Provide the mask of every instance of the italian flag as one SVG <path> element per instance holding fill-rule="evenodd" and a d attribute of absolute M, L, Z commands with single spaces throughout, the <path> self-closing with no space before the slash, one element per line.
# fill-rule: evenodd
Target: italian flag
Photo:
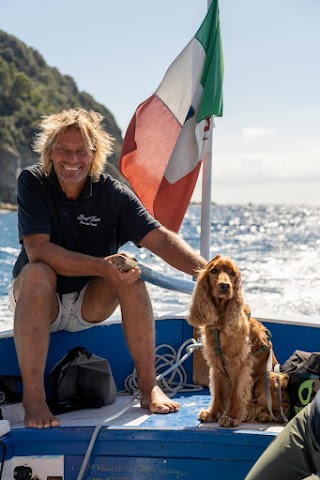
<path fill-rule="evenodd" d="M 218 0 L 212 0 L 209 10 L 197 33 L 171 65 L 167 71 L 159 87 L 154 94 L 138 107 L 130 123 L 124 139 L 120 162 L 120 170 L 148 211 L 166 227 L 177 232 L 179 229 L 190 201 L 207 148 L 207 140 L 212 115 L 222 116 L 222 97 L 223 63 L 219 17 Z"/>

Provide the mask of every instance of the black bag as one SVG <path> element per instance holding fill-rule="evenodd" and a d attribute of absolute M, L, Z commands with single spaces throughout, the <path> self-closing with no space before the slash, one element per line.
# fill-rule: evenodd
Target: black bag
<path fill-rule="evenodd" d="M 317 392 L 320 388 L 320 352 L 305 352 L 297 349 L 281 367 L 281 371 L 289 375 L 288 389 L 288 393 L 290 401 L 290 418 L 292 418 L 308 404 L 312 401 Z"/>
<path fill-rule="evenodd" d="M 51 371 L 48 378 L 49 388 L 51 392 L 51 397 L 47 401 L 53 413 L 57 414 L 85 408 L 98 408 L 102 406 L 111 404 L 115 402 L 117 394 L 116 386 L 108 360 L 100 357 L 88 351 L 83 347 L 78 346 L 69 351 L 54 367 Z"/>
<path fill-rule="evenodd" d="M 22 401 L 22 383 L 21 376 L 15 375 L 0 375 L 0 404 L 20 402 Z"/>

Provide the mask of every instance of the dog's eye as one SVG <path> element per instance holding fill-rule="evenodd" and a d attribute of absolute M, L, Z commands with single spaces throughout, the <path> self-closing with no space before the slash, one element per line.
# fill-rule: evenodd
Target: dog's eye
<path fill-rule="evenodd" d="M 217 267 L 216 269 L 215 267 L 211 269 L 211 273 L 216 274 L 218 272 Z"/>
<path fill-rule="evenodd" d="M 231 276 L 235 276 L 236 275 L 235 271 L 231 271 L 230 274 Z"/>

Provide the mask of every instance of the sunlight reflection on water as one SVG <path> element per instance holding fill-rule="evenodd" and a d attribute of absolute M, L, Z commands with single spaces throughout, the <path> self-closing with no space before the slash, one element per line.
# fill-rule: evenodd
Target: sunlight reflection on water
<path fill-rule="evenodd" d="M 230 256 L 236 261 L 242 272 L 243 287 L 245 300 L 249 303 L 253 315 L 261 317 L 294 316 L 320 316 L 320 270 L 319 266 L 320 238 L 320 206 L 258 205 L 219 205 L 212 208 L 211 238 L 210 257 L 218 253 Z M 12 316 L 7 307 L 7 289 L 10 282 L 12 267 L 20 248 L 18 243 L 15 212 L 0 214 L 1 237 L 0 242 L 0 330 L 12 328 Z M 189 295 L 164 290 L 149 284 L 148 286 L 155 313 L 158 316 L 171 312 L 180 312 L 188 309 L 190 302 Z M 200 242 L 200 206 L 193 204 L 189 208 L 180 232 L 185 240 L 198 250 Z M 142 262 L 160 272 L 173 274 L 181 278 L 186 278 L 185 274 L 173 272 L 167 264 L 144 249 L 138 249 L 132 245 L 126 245 L 124 249 L 133 254 Z"/>

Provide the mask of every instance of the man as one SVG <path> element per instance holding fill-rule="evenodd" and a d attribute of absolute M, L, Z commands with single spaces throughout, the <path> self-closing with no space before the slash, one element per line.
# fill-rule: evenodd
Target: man
<path fill-rule="evenodd" d="M 318 391 L 312 402 L 307 405 L 295 416 L 290 421 L 283 430 L 268 447 L 254 465 L 244 480 L 320 480 L 320 391 Z"/>
<path fill-rule="evenodd" d="M 47 428 L 59 425 L 59 419 L 52 415 L 45 401 L 44 372 L 50 332 L 61 330 L 77 331 L 101 322 L 110 316 L 119 304 L 121 308 L 123 328 L 127 343 L 136 367 L 141 398 L 141 406 L 155 413 L 176 412 L 180 405 L 167 397 L 157 385 L 154 366 L 154 322 L 151 304 L 145 285 L 140 279 L 141 271 L 137 266 L 126 272 L 120 271 L 114 262 L 120 246 L 130 240 L 148 249 L 176 268 L 191 275 L 206 264 L 205 260 L 177 235 L 165 228 L 147 212 L 133 193 L 124 185 L 102 172 L 106 159 L 112 153 L 112 139 L 102 128 L 103 117 L 98 113 L 81 109 L 71 109 L 45 117 L 41 124 L 41 132 L 34 143 L 34 149 L 40 156 L 40 163 L 23 170 L 18 180 L 19 234 L 22 249 L 13 270 L 13 283 L 10 296 L 14 316 L 14 337 L 23 384 L 23 403 L 25 411 L 25 425 L 31 428 Z"/>

